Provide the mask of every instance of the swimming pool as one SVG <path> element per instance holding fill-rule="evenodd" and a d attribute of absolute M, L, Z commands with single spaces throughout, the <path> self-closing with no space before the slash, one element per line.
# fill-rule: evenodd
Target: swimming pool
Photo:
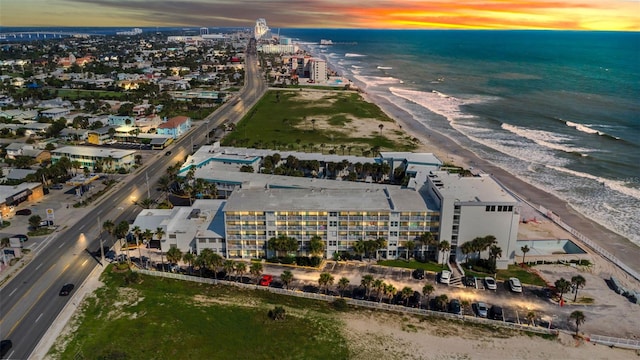
<path fill-rule="evenodd" d="M 586 251 L 569 239 L 556 239 L 552 240 L 517 240 L 516 255 L 521 256 L 522 254 L 521 247 L 527 245 L 530 250 L 526 255 L 527 257 L 534 256 L 557 255 L 561 255 L 570 254 L 568 255 L 586 254 Z"/>

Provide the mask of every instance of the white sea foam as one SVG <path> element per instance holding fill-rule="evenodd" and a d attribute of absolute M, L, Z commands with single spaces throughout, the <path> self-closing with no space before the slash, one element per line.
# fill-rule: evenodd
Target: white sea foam
<path fill-rule="evenodd" d="M 367 76 L 355 75 L 355 79 L 365 84 L 365 88 L 383 85 L 395 84 L 399 84 L 401 80 L 390 76 L 385 77 L 371 76 Z"/>
<path fill-rule="evenodd" d="M 624 181 L 614 180 L 608 179 L 585 173 L 576 171 L 562 167 L 559 167 L 547 165 L 547 167 L 551 168 L 557 171 L 579 177 L 593 180 L 611 189 L 621 193 L 635 198 L 640 200 L 640 189 L 628 187 Z"/>
<path fill-rule="evenodd" d="M 377 66 L 377 69 L 384 70 L 389 70 L 393 69 L 392 67 L 388 66 Z"/>
<path fill-rule="evenodd" d="M 514 134 L 532 141 L 541 146 L 556 150 L 563 151 L 569 153 L 580 153 L 581 156 L 587 156 L 586 152 L 595 151 L 592 149 L 573 147 L 564 143 L 573 139 L 568 136 L 561 135 L 547 131 L 524 128 L 504 123 L 500 126 L 504 129 Z"/>
<path fill-rule="evenodd" d="M 614 138 L 619 140 L 621 138 L 613 136 L 612 136 L 604 132 L 592 128 L 590 127 L 594 125 L 581 124 L 568 121 L 565 121 L 565 124 L 569 127 L 575 128 L 579 131 L 590 134 L 596 134 L 602 136 L 610 136 Z"/>
<path fill-rule="evenodd" d="M 361 69 L 364 67 L 356 65 L 351 65 L 352 68 L 357 69 Z"/>
<path fill-rule="evenodd" d="M 347 53 L 346 52 L 345 57 L 366 57 L 366 55 L 354 53 Z"/>

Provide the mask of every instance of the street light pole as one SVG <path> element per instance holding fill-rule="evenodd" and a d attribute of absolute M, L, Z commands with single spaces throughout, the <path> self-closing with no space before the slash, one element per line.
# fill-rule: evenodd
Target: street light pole
<path fill-rule="evenodd" d="M 147 189 L 147 198 L 151 199 L 150 194 L 150 190 L 149 183 L 148 172 L 145 172 L 146 181 Z"/>
<path fill-rule="evenodd" d="M 98 235 L 100 244 L 101 260 L 101 264 L 104 266 L 105 257 L 103 243 L 101 235 L 102 234 L 100 221 L 100 217 L 98 215 L 97 219 L 98 225 Z"/>

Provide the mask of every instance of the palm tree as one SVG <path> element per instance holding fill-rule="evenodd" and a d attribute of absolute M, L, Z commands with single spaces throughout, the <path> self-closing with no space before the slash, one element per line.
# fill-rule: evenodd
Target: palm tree
<path fill-rule="evenodd" d="M 191 275 L 193 268 L 193 266 L 195 258 L 196 258 L 194 254 L 190 252 L 188 252 L 184 254 L 182 258 L 183 261 L 188 264 L 189 268 L 189 272 Z"/>
<path fill-rule="evenodd" d="M 313 130 L 315 130 L 315 125 L 316 121 L 315 119 L 311 119 L 312 127 Z"/>
<path fill-rule="evenodd" d="M 154 234 L 160 242 L 162 238 L 165 234 L 165 231 L 161 227 L 157 227 L 157 228 Z M 164 271 L 164 261 L 162 249 L 162 247 L 160 244 L 160 253 L 161 257 L 162 271 Z"/>
<path fill-rule="evenodd" d="M 388 295 L 389 303 L 391 303 L 391 300 L 395 295 L 397 291 L 397 289 L 392 284 L 388 284 L 385 288 L 385 293 Z"/>
<path fill-rule="evenodd" d="M 376 259 L 378 259 L 378 252 L 380 249 L 384 249 L 388 247 L 387 242 L 385 238 L 381 237 L 380 237 L 375 240 L 375 248 L 374 250 L 376 254 Z"/>
<path fill-rule="evenodd" d="M 320 274 L 320 276 L 318 282 L 320 286 L 320 288 L 325 287 L 325 294 L 329 293 L 328 292 L 328 287 L 332 285 L 334 281 L 334 277 L 329 273 L 328 272 L 324 272 Z"/>
<path fill-rule="evenodd" d="M 365 248 L 364 241 L 360 239 L 353 244 L 353 250 L 355 254 L 360 256 L 361 258 L 365 251 Z"/>
<path fill-rule="evenodd" d="M 338 284 L 337 286 L 340 291 L 340 296 L 342 297 L 344 296 L 344 292 L 349 285 L 350 281 L 345 277 L 343 277 L 339 279 Z"/>
<path fill-rule="evenodd" d="M 242 278 L 244 273 L 245 273 L 247 268 L 246 263 L 242 262 L 237 262 L 236 264 L 235 262 L 234 268 L 239 278 L 239 281 L 242 282 Z"/>
<path fill-rule="evenodd" d="M 475 251 L 474 250 L 471 242 L 464 242 L 460 247 L 462 254 L 465 255 L 465 263 L 468 262 L 468 254 L 469 254 Z"/>
<path fill-rule="evenodd" d="M 531 311 L 529 311 L 526 316 L 527 322 L 528 320 L 529 325 L 531 325 L 535 326 L 535 320 L 536 316 L 535 312 Z"/>
<path fill-rule="evenodd" d="M 410 240 L 405 243 L 405 246 L 407 250 L 407 260 L 409 260 L 409 258 L 413 252 L 416 246 L 415 242 Z"/>
<path fill-rule="evenodd" d="M 308 245 L 310 254 L 313 256 L 316 256 L 323 253 L 324 252 L 325 244 L 321 237 L 317 235 L 314 235 L 310 240 Z"/>
<path fill-rule="evenodd" d="M 369 274 L 365 275 L 364 275 L 361 280 L 361 286 L 365 288 L 365 290 L 367 298 L 368 299 L 370 295 L 370 288 L 374 280 L 373 276 Z"/>
<path fill-rule="evenodd" d="M 556 280 L 554 284 L 557 291 L 559 292 L 560 296 L 560 301 L 562 304 L 563 300 L 563 297 L 564 293 L 568 292 L 571 286 L 571 283 L 565 279 L 561 277 L 560 279 Z"/>
<path fill-rule="evenodd" d="M 289 289 L 289 285 L 293 279 L 294 277 L 291 271 L 287 270 L 284 270 L 280 277 L 283 284 L 287 290 Z"/>
<path fill-rule="evenodd" d="M 379 127 L 380 132 L 380 136 L 382 133 L 382 129 L 383 131 L 384 126 L 383 124 L 379 124 L 378 129 Z"/>
<path fill-rule="evenodd" d="M 432 233 L 430 232 L 426 232 L 421 235 L 420 234 L 421 250 L 421 258 L 424 258 L 424 246 L 429 246 L 434 245 L 434 237 Z"/>
<path fill-rule="evenodd" d="M 575 289 L 575 293 L 574 300 L 572 301 L 576 302 L 579 288 L 580 288 L 584 287 L 586 283 L 586 279 L 582 276 L 581 275 L 577 275 L 572 277 L 571 282 Z"/>
<path fill-rule="evenodd" d="M 235 267 L 235 265 L 233 261 L 231 260 L 225 260 L 222 265 L 225 271 L 227 279 L 229 279 L 229 278 Z"/>
<path fill-rule="evenodd" d="M 141 251 L 139 243 L 140 237 L 142 233 L 142 231 L 140 227 L 136 225 L 131 230 L 131 231 L 134 235 L 136 239 L 136 247 L 138 248 L 139 256 L 140 261 L 142 261 Z"/>
<path fill-rule="evenodd" d="M 386 285 L 382 279 L 375 279 L 372 285 L 372 288 L 376 290 L 377 293 L 379 298 L 379 302 L 381 302 L 382 296 L 382 292 Z"/>
<path fill-rule="evenodd" d="M 497 259 L 502 257 L 502 250 L 499 246 L 495 245 L 491 245 L 489 249 L 490 257 L 493 267 L 493 269 L 495 269 L 497 264 Z"/>
<path fill-rule="evenodd" d="M 178 263 L 182 258 L 182 252 L 179 248 L 175 247 L 171 247 L 167 252 L 166 257 L 168 262 L 171 263 Z"/>
<path fill-rule="evenodd" d="M 585 322 L 586 318 L 586 317 L 582 311 L 577 310 L 572 312 L 569 316 L 569 320 L 574 320 L 576 325 L 576 336 L 578 335 L 579 331 L 579 326 Z"/>
<path fill-rule="evenodd" d="M 260 275 L 262 274 L 263 268 L 262 263 L 258 262 L 253 262 L 250 267 L 249 271 L 252 275 L 256 277 L 256 284 L 258 283 Z"/>
<path fill-rule="evenodd" d="M 408 302 L 409 298 L 413 295 L 413 290 L 411 287 L 407 286 L 405 286 L 401 291 L 401 295 L 402 297 L 405 301 L 405 306 L 408 306 Z"/>
<path fill-rule="evenodd" d="M 110 220 L 106 220 L 102 225 L 102 229 L 108 233 L 109 235 L 113 235 L 113 232 L 115 228 L 115 224 Z"/>
<path fill-rule="evenodd" d="M 428 308 L 429 303 L 429 299 L 430 295 L 435 291 L 434 286 L 430 284 L 425 284 L 422 289 L 422 293 L 426 298 L 427 299 L 426 304 Z"/>
<path fill-rule="evenodd" d="M 446 252 L 450 250 L 451 247 L 449 242 L 445 240 L 443 240 L 438 243 L 438 249 L 442 254 L 442 264 L 445 264 L 445 256 Z"/>
<path fill-rule="evenodd" d="M 530 250 L 531 249 L 527 246 L 529 245 L 525 245 L 521 247 L 521 250 L 523 253 L 522 265 L 526 264 L 525 263 L 525 259 L 526 255 Z"/>

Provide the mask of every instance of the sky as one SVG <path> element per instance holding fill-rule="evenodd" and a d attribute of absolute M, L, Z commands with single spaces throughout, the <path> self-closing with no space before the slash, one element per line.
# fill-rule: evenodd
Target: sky
<path fill-rule="evenodd" d="M 188 27 L 252 27 L 257 18 L 265 18 L 270 28 L 341 28 L 422 29 L 540 29 L 640 31 L 640 0 L 399 0 L 179 0 L 1 0 L 0 5 L 0 26 L 98 26 L 131 27 L 179 26 Z"/>

